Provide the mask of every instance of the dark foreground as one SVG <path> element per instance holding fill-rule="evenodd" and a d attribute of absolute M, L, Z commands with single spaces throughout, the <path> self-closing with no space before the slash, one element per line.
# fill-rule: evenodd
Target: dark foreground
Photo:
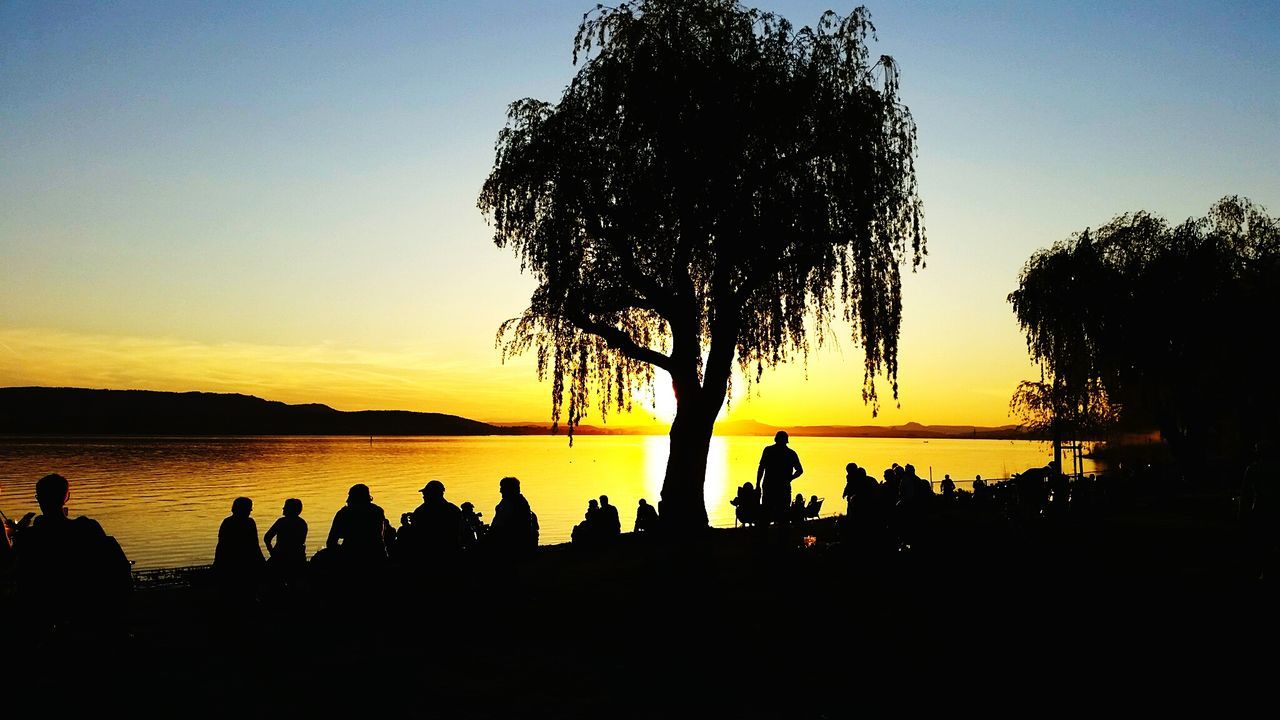
<path fill-rule="evenodd" d="M 313 715 L 476 717 L 754 717 L 815 718 L 945 711 L 1027 715 L 1191 709 L 1204 703 L 1216 713 L 1233 713 L 1273 693 L 1277 632 L 1275 593 L 1257 577 L 1225 499 L 1165 497 L 1085 522 L 1066 521 L 1016 532 L 944 518 L 929 547 L 878 555 L 841 541 L 834 520 L 814 521 L 797 531 L 724 530 L 674 545 L 630 535 L 615 547 L 587 552 L 567 545 L 548 548 L 518 567 L 476 565 L 449 576 L 415 581 L 386 578 L 341 597 L 315 590 L 234 610 L 205 584 L 136 591 L 128 638 L 82 646 L 69 639 L 8 648 L 4 700 L 67 715 L 73 705 L 145 715 Z M 803 549 L 805 533 L 819 540 Z"/>

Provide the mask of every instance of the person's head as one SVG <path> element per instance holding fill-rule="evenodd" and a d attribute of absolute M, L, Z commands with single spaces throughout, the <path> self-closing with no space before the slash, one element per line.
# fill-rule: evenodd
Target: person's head
<path fill-rule="evenodd" d="M 907 464 L 904 469 L 905 474 L 908 476 L 915 476 L 916 472 L 913 464 Z"/>
<path fill-rule="evenodd" d="M 945 474 L 944 477 L 945 480 L 950 480 L 950 478 L 949 474 Z"/>
<path fill-rule="evenodd" d="M 441 481 L 437 480 L 432 480 L 427 483 L 420 491 L 425 499 L 440 499 L 444 497 L 445 487 Z"/>
<path fill-rule="evenodd" d="M 795 502 L 798 503 L 803 503 L 804 499 L 802 493 L 798 493 L 795 497 Z"/>
<path fill-rule="evenodd" d="M 58 474 L 48 474 L 36 482 L 36 498 L 43 515 L 62 515 L 62 510 L 69 498 L 69 484 L 65 477 Z"/>
<path fill-rule="evenodd" d="M 474 507 L 473 503 L 469 502 L 463 502 L 459 508 L 465 513 L 474 513 Z"/>
<path fill-rule="evenodd" d="M 283 513 L 285 516 L 296 517 L 301 515 L 303 508 L 302 500 L 295 498 L 288 498 L 283 505 Z"/>
<path fill-rule="evenodd" d="M 810 499 L 810 503 L 814 503 L 816 504 L 818 500 L 818 498 L 816 495 L 812 495 Z"/>
<path fill-rule="evenodd" d="M 639 499 L 638 504 L 641 508 L 647 505 L 647 501 L 643 498 Z"/>
<path fill-rule="evenodd" d="M 347 505 L 362 504 L 367 504 L 372 502 L 371 493 L 369 488 L 366 484 L 360 483 L 352 486 L 349 490 L 347 500 Z"/>
<path fill-rule="evenodd" d="M 851 462 L 846 465 L 846 472 L 847 476 L 855 476 L 860 467 L 855 463 Z"/>
<path fill-rule="evenodd" d="M 233 502 L 231 510 L 232 515 L 242 517 L 246 517 L 250 515 L 252 511 L 253 504 L 250 498 L 241 496 L 236 498 Z"/>
<path fill-rule="evenodd" d="M 509 476 L 501 479 L 499 484 L 500 494 L 504 497 L 512 496 L 520 494 L 520 481 L 514 477 Z"/>
<path fill-rule="evenodd" d="M 787 444 L 789 439 L 787 432 L 783 431 L 778 431 L 775 435 L 775 444 Z"/>
<path fill-rule="evenodd" d="M 588 509 L 591 510 L 595 510 L 599 508 L 599 503 L 594 499 L 589 500 Z"/>
<path fill-rule="evenodd" d="M 599 497 L 600 505 L 603 507 L 609 505 L 609 500 L 606 494 Z"/>

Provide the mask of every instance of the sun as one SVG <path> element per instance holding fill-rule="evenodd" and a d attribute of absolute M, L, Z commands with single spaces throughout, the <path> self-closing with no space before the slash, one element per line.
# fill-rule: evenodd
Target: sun
<path fill-rule="evenodd" d="M 657 378 L 651 390 L 641 390 L 634 394 L 633 398 L 636 409 L 646 414 L 652 416 L 655 422 L 669 425 L 674 420 L 676 413 L 676 400 L 671 383 L 665 378 Z"/>

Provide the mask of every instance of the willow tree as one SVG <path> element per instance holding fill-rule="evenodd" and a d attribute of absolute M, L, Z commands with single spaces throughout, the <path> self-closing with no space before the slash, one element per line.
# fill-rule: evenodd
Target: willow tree
<path fill-rule="evenodd" d="M 769 367 L 809 352 L 831 320 L 845 319 L 865 353 L 862 400 L 878 408 L 876 380 L 883 373 L 897 398 L 897 346 L 901 316 L 900 267 L 921 264 L 925 242 L 914 168 L 916 132 L 910 113 L 899 101 L 897 65 L 886 55 L 873 61 L 867 45 L 875 30 L 862 7 L 844 17 L 828 11 L 814 26 L 795 29 L 786 19 L 727 0 L 638 0 L 586 13 L 573 45 L 577 71 L 557 104 L 527 98 L 513 103 L 496 144 L 496 163 L 481 192 L 478 206 L 491 218 L 497 246 L 511 249 L 538 282 L 527 309 L 498 330 L 504 356 L 534 350 L 540 377 L 552 380 L 552 419 L 558 424 L 565 414 L 570 434 L 588 409 L 628 408 L 637 393 L 654 390 L 655 368 L 669 374 L 677 404 L 662 495 L 664 522 L 677 527 L 706 526 L 703 485 L 713 423 L 726 398 L 735 364 L 754 382 Z"/>
<path fill-rule="evenodd" d="M 1021 272 L 1018 288 L 1009 297 L 1033 359 L 1042 365 L 1049 413 L 1067 424 L 1114 413 L 1133 429 L 1157 428 L 1189 473 L 1221 471 L 1220 463 L 1240 463 L 1256 440 L 1280 431 L 1275 409 L 1280 400 L 1280 379 L 1274 371 L 1271 334 L 1259 324 L 1280 314 L 1280 221 L 1246 199 L 1231 196 L 1216 203 L 1205 216 L 1174 224 L 1145 212 L 1127 213 L 1096 229 L 1084 231 L 1032 256 Z M 1023 385 L 1013 399 L 1015 405 L 1036 397 Z"/>

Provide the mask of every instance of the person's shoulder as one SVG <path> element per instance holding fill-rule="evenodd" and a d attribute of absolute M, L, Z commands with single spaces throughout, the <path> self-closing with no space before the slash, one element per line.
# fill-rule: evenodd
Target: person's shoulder
<path fill-rule="evenodd" d="M 105 531 L 99 522 L 86 516 L 78 516 L 73 522 L 74 527 L 81 533 L 85 535 L 104 536 L 106 535 Z"/>

